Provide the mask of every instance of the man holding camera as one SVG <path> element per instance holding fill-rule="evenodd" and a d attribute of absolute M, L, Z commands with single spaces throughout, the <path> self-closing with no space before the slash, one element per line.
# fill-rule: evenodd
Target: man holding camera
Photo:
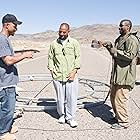
<path fill-rule="evenodd" d="M 111 81 L 111 93 L 110 97 L 113 110 L 115 114 L 115 117 L 112 119 L 114 122 L 111 127 L 113 129 L 119 129 L 126 128 L 129 126 L 128 113 L 128 107 L 129 91 L 131 91 L 134 87 L 135 82 L 136 78 L 136 60 L 138 52 L 139 47 L 139 43 L 138 40 L 130 31 L 132 27 L 132 23 L 130 20 L 126 19 L 125 19 L 120 22 L 119 27 L 120 36 L 116 39 L 114 48 L 110 42 L 106 42 L 102 44 L 108 49 L 108 50 L 112 56 L 113 65 L 112 68 L 112 73 L 110 83 Z"/>

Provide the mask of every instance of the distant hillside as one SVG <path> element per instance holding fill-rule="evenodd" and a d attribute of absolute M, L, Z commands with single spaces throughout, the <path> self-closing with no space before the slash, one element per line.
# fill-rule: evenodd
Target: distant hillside
<path fill-rule="evenodd" d="M 77 39 L 81 44 L 90 44 L 93 39 L 102 40 L 109 40 L 113 42 L 114 42 L 114 40 L 119 34 L 118 26 L 117 25 L 107 24 L 96 24 L 92 25 L 87 25 L 77 28 L 72 28 L 70 33 L 71 37 L 73 37 Z M 12 38 L 12 42 L 16 48 L 27 48 L 31 47 L 38 48 L 42 48 L 46 47 L 58 36 L 58 32 L 57 32 L 50 30 L 45 32 L 34 34 L 18 34 L 13 37 Z M 140 32 L 140 26 L 138 25 L 133 27 L 133 30 L 136 31 Z"/>

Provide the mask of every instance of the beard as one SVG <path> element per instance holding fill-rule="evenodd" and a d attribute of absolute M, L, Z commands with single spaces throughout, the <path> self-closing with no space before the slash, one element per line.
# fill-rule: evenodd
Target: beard
<path fill-rule="evenodd" d="M 10 32 L 10 35 L 13 36 L 15 35 L 15 32 Z"/>
<path fill-rule="evenodd" d="M 64 40 L 67 38 L 63 36 L 60 36 L 59 39 Z"/>
<path fill-rule="evenodd" d="M 17 30 L 9 30 L 8 32 L 10 36 L 14 36 L 16 31 Z"/>
<path fill-rule="evenodd" d="M 59 39 L 64 40 L 66 40 L 68 36 L 60 36 L 59 34 Z"/>

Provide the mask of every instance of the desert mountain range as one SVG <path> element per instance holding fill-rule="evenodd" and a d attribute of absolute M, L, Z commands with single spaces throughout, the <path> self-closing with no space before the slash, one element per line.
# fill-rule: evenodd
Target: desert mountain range
<path fill-rule="evenodd" d="M 107 40 L 113 42 L 114 42 L 114 40 L 119 34 L 118 27 L 117 25 L 109 24 L 96 24 L 92 25 L 87 25 L 80 27 L 76 28 L 72 28 L 70 33 L 71 37 L 73 37 L 77 39 L 81 44 L 91 44 L 91 42 L 93 39 L 100 40 Z M 57 31 L 49 30 L 44 32 L 33 34 L 17 34 L 13 37 L 11 39 L 14 47 L 19 49 L 32 48 L 38 48 L 43 49 L 43 48 L 48 46 L 56 37 L 57 39 L 58 33 Z M 138 36 L 140 36 L 140 25 L 136 25 L 138 26 L 134 26 L 132 30 L 133 32 L 138 31 Z"/>

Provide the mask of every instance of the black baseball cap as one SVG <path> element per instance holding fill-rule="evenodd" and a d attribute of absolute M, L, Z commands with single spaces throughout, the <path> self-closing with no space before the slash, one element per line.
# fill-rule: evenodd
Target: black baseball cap
<path fill-rule="evenodd" d="M 2 23 L 4 24 L 5 23 L 12 22 L 14 24 L 18 25 L 22 24 L 22 22 L 17 20 L 17 19 L 14 15 L 10 14 L 6 14 L 2 19 Z"/>

